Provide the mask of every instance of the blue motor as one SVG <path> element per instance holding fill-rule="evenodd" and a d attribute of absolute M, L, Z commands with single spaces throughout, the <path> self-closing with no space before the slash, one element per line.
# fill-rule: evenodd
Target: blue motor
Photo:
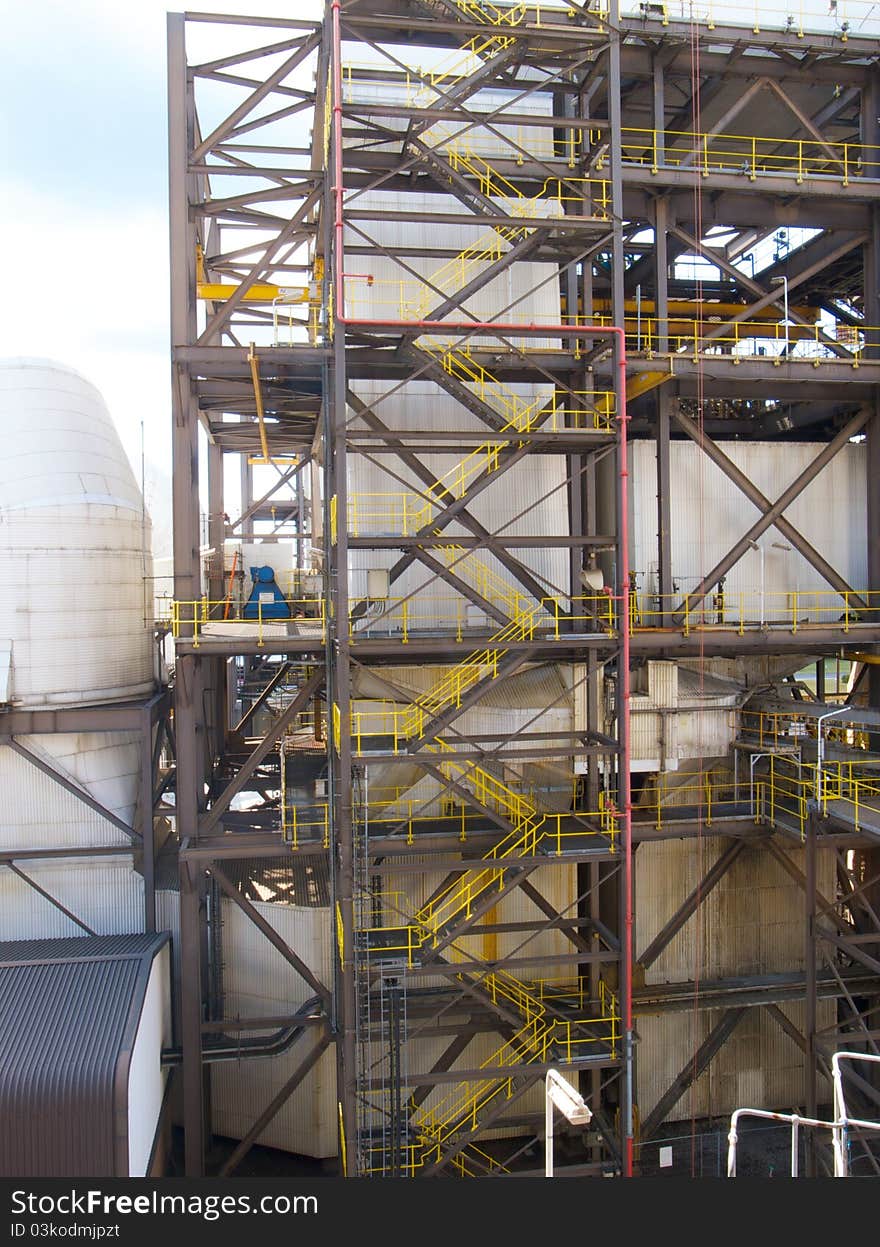
<path fill-rule="evenodd" d="M 258 566 L 249 568 L 253 584 L 249 598 L 244 608 L 243 615 L 244 619 L 273 619 L 290 618 L 290 608 L 276 582 L 274 571 L 270 566 Z"/>

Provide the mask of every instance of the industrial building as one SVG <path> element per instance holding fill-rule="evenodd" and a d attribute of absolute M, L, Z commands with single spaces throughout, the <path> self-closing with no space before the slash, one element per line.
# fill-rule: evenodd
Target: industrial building
<path fill-rule="evenodd" d="M 544 1173 L 552 1070 L 576 1089 L 587 1108 L 556 1124 L 555 1171 L 569 1176 L 720 1175 L 734 1111 L 781 1115 L 778 1130 L 742 1129 L 736 1172 L 763 1174 L 789 1152 L 790 1115 L 838 1126 L 799 1130 L 799 1173 L 880 1175 L 880 714 L 880 10 L 868 0 L 763 5 L 457 0 L 331 0 L 321 20 L 172 13 L 168 18 L 174 587 L 156 595 L 145 507 L 100 396 L 78 375 L 48 360 L 8 360 L 0 369 L 5 439 L 0 534 L 5 572 L 0 768 L 4 781 L 0 968 L 25 1005 L 56 978 L 100 1003 L 70 1024 L 65 1052 L 109 1038 L 91 1074 L 99 1104 L 90 1163 L 118 1173 L 236 1176 L 260 1146 L 347 1177 L 513 1177 Z M 40 1083 L 52 1045 L 3 1092 L 14 1110 L 38 1082 L 49 1112 L 85 1065 Z M 26 1122 L 22 1164 L 63 1173 L 73 1145 Z M 115 568 L 95 587 L 96 556 Z M 40 450 L 55 438 L 50 481 Z M 10 1026 L 0 1053 L 23 1043 Z"/>

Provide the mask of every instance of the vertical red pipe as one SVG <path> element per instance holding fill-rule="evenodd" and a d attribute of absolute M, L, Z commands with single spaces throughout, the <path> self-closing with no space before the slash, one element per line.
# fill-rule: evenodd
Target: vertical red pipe
<path fill-rule="evenodd" d="M 631 757 L 630 718 L 630 608 L 628 505 L 628 468 L 625 330 L 621 327 L 521 324 L 463 321 L 356 319 L 345 317 L 343 269 L 344 265 L 341 42 L 339 0 L 332 0 L 333 160 L 335 218 L 334 223 L 335 247 L 334 263 L 335 319 L 338 326 L 354 325 L 389 328 L 419 328 L 429 332 L 459 332 L 522 333 L 550 336 L 607 337 L 612 334 L 616 344 L 616 365 L 618 373 L 618 435 L 621 520 L 619 543 L 618 593 L 621 643 L 618 679 L 620 704 L 619 721 L 619 799 L 622 806 L 625 908 L 621 974 L 622 1019 L 624 1035 L 625 1127 L 624 1177 L 633 1177 L 633 1086 L 632 943 L 633 931 Z"/>
<path fill-rule="evenodd" d="M 624 1034 L 625 1126 L 624 1177 L 633 1177 L 634 1130 L 633 1125 L 633 1030 L 632 1007 L 633 920 L 631 757 L 630 715 L 631 703 L 630 674 L 630 589 L 629 566 L 628 467 L 625 331 L 623 327 L 613 327 L 617 347 L 619 465 L 621 527 L 619 537 L 619 595 L 622 615 L 620 624 L 621 644 L 619 659 L 618 682 L 621 705 L 619 717 L 620 753 L 619 795 L 623 809 L 624 887 L 625 902 L 622 977 L 622 1009 Z"/>

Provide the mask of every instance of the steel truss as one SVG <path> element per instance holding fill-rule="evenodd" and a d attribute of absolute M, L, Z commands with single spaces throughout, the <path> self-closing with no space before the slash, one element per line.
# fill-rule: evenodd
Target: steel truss
<path fill-rule="evenodd" d="M 851 585 L 783 514 L 854 434 L 866 435 L 870 480 L 880 447 L 880 93 L 876 46 L 859 37 L 676 24 L 576 10 L 476 3 L 332 3 L 323 22 L 169 16 L 174 452 L 177 826 L 181 849 L 181 1026 L 187 1172 L 204 1172 L 207 1111 L 202 1055 L 212 984 L 204 922 L 212 867 L 226 858 L 278 855 L 281 819 L 269 800 L 247 813 L 231 808 L 244 791 L 273 791 L 280 722 L 258 741 L 230 735 L 227 670 L 234 661 L 275 649 L 299 681 L 301 710 L 322 714 L 331 774 L 327 835 L 304 833 L 296 852 L 332 861 L 337 967 L 322 1006 L 337 1058 L 343 1172 L 484 1175 L 514 1161 L 481 1139 L 501 1123 L 529 1138 L 541 1133 L 527 1093 L 548 1063 L 571 1059 L 597 1124 L 590 1160 L 629 1173 L 635 1141 L 626 1001 L 638 1012 L 681 1008 L 688 983 L 658 1002 L 627 968 L 640 951 L 649 965 L 735 866 L 739 845 L 778 839 L 735 813 L 725 825 L 731 846 L 646 950 L 634 949 L 628 924 L 626 706 L 630 659 L 869 651 L 880 639 L 880 523 L 869 491 L 867 584 Z M 834 998 L 845 1043 L 874 1043 L 876 987 L 871 975 L 876 849 L 820 827 L 842 854 L 841 897 L 818 900 L 805 862 L 806 972 L 799 978 L 703 985 L 692 997 L 722 1011 L 708 1038 L 641 1128 L 650 1134 L 754 1006 L 762 1008 L 804 1052 L 806 1108 L 818 1093 L 814 1071 L 841 1036 L 818 1034 L 814 1002 Z M 323 555 L 326 613 L 317 632 L 273 639 L 211 631 L 202 604 L 198 510 L 198 427 L 207 435 L 210 547 L 283 512 Z M 853 618 L 771 633 L 747 619 L 707 631 L 700 616 L 716 581 L 772 526 L 815 567 Z M 687 598 L 673 588 L 671 442 L 686 436 L 757 506 L 760 518 Z M 623 537 L 621 427 L 657 446 L 659 608 L 649 621 L 632 612 Z M 545 663 L 571 667 L 579 730 L 552 738 L 537 719 L 514 737 L 467 727 L 488 696 Z M 816 441 L 816 461 L 778 500 L 759 493 L 715 442 L 728 437 Z M 368 799 L 369 774 L 414 765 L 463 821 L 464 841 L 443 817 L 418 825 L 398 806 L 378 818 Z M 578 805 L 556 819 L 518 787 L 524 761 L 584 771 Z M 750 277 L 737 261 L 764 237 L 800 226 L 819 231 L 808 245 Z M 517 526 L 493 521 L 493 500 L 545 465 L 556 484 L 528 502 Z M 233 26 L 241 43 L 229 56 L 188 63 L 184 37 L 207 22 Z M 550 288 L 562 328 L 528 321 L 503 293 L 509 277 L 521 282 L 535 307 Z M 529 994 L 549 964 L 576 986 L 576 1000 L 537 1012 Z M 419 626 L 419 601 L 441 591 L 457 602 L 455 625 Z M 660 829 L 635 819 L 631 843 L 704 833 L 700 816 Z M 460 431 L 419 419 L 426 383 L 456 410 Z M 676 261 L 709 257 L 721 276 L 718 291 L 676 274 Z M 224 456 L 242 460 L 239 516 L 224 516 Z M 615 678 L 620 731 L 604 735 L 597 694 L 604 677 Z M 740 344 L 778 340 L 785 275 L 791 313 L 786 352 L 761 356 Z M 356 574 L 372 556 L 389 576 L 378 610 Z M 547 897 L 552 871 L 573 866 L 572 904 L 561 910 Z M 510 895 L 529 897 L 529 918 L 504 922 L 492 911 Z M 200 115 L 202 86 L 231 88 L 228 109 Z M 308 518 L 296 486 L 306 468 L 322 486 Z M 486 946 L 517 933 L 516 953 L 475 957 L 475 931 Z M 809 318 L 821 308 L 857 332 L 832 338 Z M 590 567 L 609 585 L 603 613 L 580 577 Z M 807 1002 L 805 1035 L 778 1006 L 799 994 Z M 285 141 L 285 124 L 308 113 L 312 141 Z M 278 484 L 256 487 L 252 461 L 275 460 Z M 379 732 L 365 721 L 364 701 L 394 706 Z M 414 694 L 400 668 L 445 673 Z M 208 603 L 224 601 L 223 561 L 210 567 Z M 444 876 L 431 896 L 410 886 L 427 868 Z M 386 481 L 381 505 L 363 502 L 368 474 Z M 537 954 L 528 945 L 555 931 L 566 948 Z M 295 309 L 276 292 L 301 283 L 312 290 Z M 468 1059 L 478 1037 L 494 1036 L 488 1061 Z M 809 916 L 843 911 L 846 930 Z M 455 469 L 439 476 L 436 456 L 455 457 Z M 313 90 L 296 71 L 315 63 Z M 871 706 L 880 690 L 871 666 Z"/>

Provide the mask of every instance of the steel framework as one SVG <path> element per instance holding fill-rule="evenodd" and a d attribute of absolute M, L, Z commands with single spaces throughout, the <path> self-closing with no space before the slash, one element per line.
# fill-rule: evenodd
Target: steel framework
<path fill-rule="evenodd" d="M 329 860 L 336 971 L 327 985 L 265 924 L 264 933 L 317 993 L 337 1062 L 342 1172 L 478 1175 L 515 1165 L 493 1131 L 541 1136 L 530 1094 L 550 1066 L 570 1066 L 592 1111 L 591 1162 L 629 1176 L 639 1151 L 752 1008 L 764 1009 L 804 1053 L 804 1111 L 813 1118 L 834 1047 L 876 1043 L 878 853 L 874 833 L 837 810 L 814 808 L 794 832 L 782 799 L 770 819 L 732 802 L 711 824 L 730 844 L 641 953 L 634 948 L 632 858 L 645 841 L 704 835 L 705 806 L 657 821 L 631 808 L 629 753 L 629 671 L 648 660 L 872 654 L 880 636 L 880 526 L 874 490 L 867 493 L 868 584 L 852 585 L 784 514 L 852 438 L 864 438 L 870 482 L 880 447 L 880 67 L 876 40 L 843 28 L 814 33 L 798 23 L 736 26 L 651 5 L 630 16 L 605 6 L 493 4 L 469 0 L 333 0 L 322 22 L 169 14 L 169 101 L 174 445 L 176 814 L 181 897 L 181 1035 L 187 1172 L 204 1173 L 209 1110 L 203 1047 L 214 979 L 206 927 L 212 878 L 231 896 L 222 861 L 293 852 Z M 805 972 L 649 988 L 643 975 L 734 866 L 744 846 L 759 846 L 804 888 Z M 223 542 L 267 522 L 320 555 L 322 602 L 309 627 L 229 626 Z M 673 582 L 671 444 L 687 438 L 741 491 L 759 517 L 686 595 Z M 773 527 L 829 586 L 821 613 L 794 599 L 792 619 L 770 621 L 719 601 L 718 582 Z M 633 1012 L 718 1009 L 717 1022 L 640 1127 L 633 1101 Z M 329 767 L 326 814 L 288 828 L 279 769 L 286 729 L 306 712 L 321 725 Z M 656 592 L 649 604 L 633 582 L 628 548 L 627 437 L 654 442 L 657 468 Z M 487 731 L 479 710 L 534 670 L 566 671 L 572 727 L 549 731 L 540 716 L 508 733 Z M 296 687 L 281 716 L 256 740 L 232 723 L 230 671 L 271 650 Z M 815 441 L 815 461 L 776 499 L 765 496 L 717 442 L 730 439 Z M 376 800 L 376 777 L 414 769 L 456 816 Z M 741 261 L 782 229 L 815 231 L 802 245 L 749 276 Z M 221 26 L 233 35 L 229 54 L 189 60 L 187 40 Z M 560 808 L 527 775 L 580 774 L 576 795 Z M 840 888 L 833 899 L 816 894 L 816 852 L 836 854 Z M 225 515 L 224 460 L 240 460 L 240 517 Z M 209 474 L 206 594 L 198 501 L 200 461 Z M 817 1000 L 840 1000 L 834 1034 L 820 1032 Z M 529 915 L 501 922 L 496 907 L 517 894 Z M 807 1004 L 803 1034 L 779 1006 L 798 997 Z M 878 669 L 867 662 L 868 707 L 878 706 Z M 560 870 L 572 880 L 564 907 L 554 902 Z M 805 844 L 803 873 L 779 846 Z M 371 594 L 367 571 L 382 570 L 386 588 Z M 432 420 L 426 393 L 454 417 Z M 275 473 L 268 488 L 256 485 L 255 465 Z M 284 1101 L 261 1114 L 246 1147 Z M 321 1054 L 312 1049 L 287 1094 Z"/>

